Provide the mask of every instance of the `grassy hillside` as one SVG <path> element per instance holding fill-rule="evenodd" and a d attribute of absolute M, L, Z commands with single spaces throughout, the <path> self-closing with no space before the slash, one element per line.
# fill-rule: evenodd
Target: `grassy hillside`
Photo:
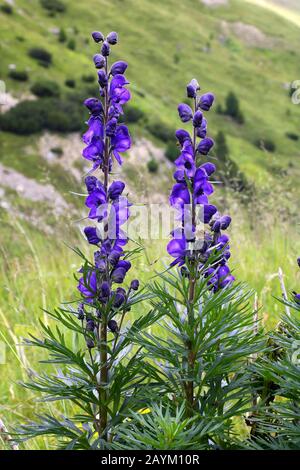
<path fill-rule="evenodd" d="M 281 308 L 274 305 L 273 295 L 281 295 L 276 271 L 282 265 L 290 290 L 297 287 L 295 260 L 300 251 L 299 223 L 300 131 L 299 127 L 300 107 L 292 104 L 287 88 L 290 82 L 299 79 L 299 50 L 300 28 L 278 7 L 270 10 L 242 0 L 230 0 L 227 5 L 213 8 L 203 5 L 200 0 L 128 0 L 75 2 L 70 0 L 62 0 L 66 7 L 64 12 L 50 15 L 38 0 L 14 0 L 11 13 L 0 9 L 0 80 L 4 80 L 10 97 L 21 100 L 32 97 L 31 87 L 34 83 L 47 79 L 59 83 L 62 98 L 71 93 L 75 101 L 81 101 L 88 84 L 81 77 L 94 73 L 91 57 L 95 52 L 95 45 L 90 38 L 90 31 L 119 31 L 120 43 L 114 50 L 114 58 L 127 60 L 134 106 L 142 111 L 142 118 L 130 126 L 136 144 L 143 139 L 152 140 L 153 150 L 135 150 L 135 157 L 129 155 L 124 169 L 133 201 L 163 199 L 171 186 L 171 168 L 163 156 L 165 143 L 153 134 L 153 125 L 165 126 L 172 131 L 179 125 L 176 109 L 178 102 L 185 99 L 185 85 L 193 77 L 197 77 L 204 91 L 213 91 L 216 95 L 216 105 L 209 117 L 209 131 L 214 137 L 220 129 L 225 133 L 232 158 L 256 188 L 255 195 L 246 207 L 241 201 L 241 197 L 228 189 L 218 189 L 217 202 L 234 216 L 231 232 L 232 259 L 231 264 L 237 277 L 248 282 L 258 292 L 261 315 L 270 326 L 277 321 Z M 0 131 L 0 165 L 26 177 L 22 185 L 30 180 L 38 183 L 40 190 L 47 185 L 69 205 L 61 213 L 50 207 L 46 199 L 28 199 L 12 183 L 9 187 L 0 180 L 1 259 L 0 338 L 6 345 L 7 363 L 0 366 L 0 416 L 5 422 L 13 424 L 36 411 L 37 405 L 15 382 L 26 376 L 25 369 L 38 369 L 36 353 L 19 348 L 21 337 L 38 330 L 37 318 L 42 315 L 40 308 L 51 308 L 74 295 L 75 283 L 72 274 L 78 267 L 78 257 L 63 243 L 84 245 L 79 237 L 76 222 L 82 215 L 82 200 L 69 193 L 80 190 L 82 170 L 80 153 L 81 147 L 77 133 L 59 135 L 38 133 L 24 136 Z M 143 282 L 147 282 L 154 270 L 159 270 L 168 260 L 165 254 L 166 240 L 146 245 L 146 252 L 136 263 L 132 276 L 138 272 Z M 227 95 L 232 90 L 237 96 L 246 121 L 243 125 L 215 111 L 219 105 L 223 106 Z M 32 47 L 42 47 L 52 54 L 52 64 L 46 69 L 27 54 Z M 156 150 L 160 164 L 158 173 L 150 175 L 146 167 L 147 161 Z M 14 64 L 17 71 L 28 71 L 28 80 L 24 82 L 14 80 L 8 75 Z M 51 146 L 64 149 L 63 157 L 52 160 L 44 157 Z M 257 141 L 272 141 L 276 149 L 271 152 L 256 145 Z M 34 447 L 51 447 L 51 441 L 39 441 Z M 75 80 L 75 88 L 66 87 L 65 80 Z M 62 29 L 67 39 L 60 43 L 58 33 Z"/>

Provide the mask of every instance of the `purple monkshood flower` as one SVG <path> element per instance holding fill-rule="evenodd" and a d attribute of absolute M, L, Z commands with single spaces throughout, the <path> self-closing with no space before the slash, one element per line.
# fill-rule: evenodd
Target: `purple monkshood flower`
<path fill-rule="evenodd" d="M 211 93 L 207 93 L 203 95 L 200 98 L 198 105 L 201 109 L 205 111 L 209 111 L 214 101 L 214 95 Z"/>
<path fill-rule="evenodd" d="M 124 74 L 126 70 L 128 65 L 126 62 L 122 61 L 117 61 L 119 62 L 115 62 L 112 66 L 110 72 L 113 76 L 121 74 Z"/>
<path fill-rule="evenodd" d="M 101 52 L 104 57 L 106 57 L 110 55 L 110 46 L 108 42 L 107 41 L 103 41 L 102 47 L 101 48 Z"/>
<path fill-rule="evenodd" d="M 87 275 L 80 278 L 79 281 L 77 288 L 86 300 L 88 302 L 92 302 L 95 297 L 96 297 L 97 293 L 97 279 L 96 272 L 94 271 L 88 271 Z"/>
<path fill-rule="evenodd" d="M 105 65 L 105 57 L 100 54 L 96 54 L 93 56 L 93 60 L 96 68 L 100 69 L 104 67 Z"/>
<path fill-rule="evenodd" d="M 214 145 L 214 142 L 212 138 L 206 137 L 200 142 L 197 148 L 197 151 L 202 155 L 207 155 L 210 151 Z"/>
<path fill-rule="evenodd" d="M 179 116 L 182 122 L 187 122 L 192 119 L 193 115 L 193 112 L 189 105 L 185 104 L 186 103 L 181 103 L 180 105 L 179 103 L 178 110 Z"/>
<path fill-rule="evenodd" d="M 120 155 L 120 153 L 127 151 L 130 148 L 131 144 L 131 140 L 130 135 L 128 129 L 125 125 L 119 125 L 116 130 L 116 131 L 115 135 L 111 138 L 111 143 L 114 157 L 115 157 L 117 161 L 121 166 L 122 162 L 122 159 Z"/>
<path fill-rule="evenodd" d="M 196 79 L 192 79 L 190 83 L 187 86 L 187 97 L 190 98 L 196 98 L 197 94 L 197 91 L 201 89 L 200 88 L 199 84 Z"/>
<path fill-rule="evenodd" d="M 111 32 L 107 35 L 106 39 L 109 44 L 113 45 L 117 44 L 118 40 L 118 35 L 115 31 Z"/>
<path fill-rule="evenodd" d="M 104 35 L 100 32 L 96 31 L 92 33 L 92 37 L 96 43 L 98 43 L 104 40 Z"/>

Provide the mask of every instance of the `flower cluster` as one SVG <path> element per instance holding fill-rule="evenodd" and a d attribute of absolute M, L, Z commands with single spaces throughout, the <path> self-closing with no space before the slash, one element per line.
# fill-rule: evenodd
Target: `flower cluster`
<path fill-rule="evenodd" d="M 205 270 L 205 274 L 208 278 L 208 283 L 214 291 L 223 288 L 235 280 L 226 264 L 230 256 L 229 237 L 221 232 L 227 229 L 231 222 L 231 218 L 227 215 L 221 215 L 215 206 L 209 203 L 209 197 L 214 191 L 210 178 L 217 168 L 213 163 L 203 160 L 210 152 L 214 144 L 213 139 L 207 136 L 207 121 L 203 114 L 211 109 L 214 99 L 214 95 L 210 93 L 199 95 L 200 86 L 194 78 L 187 86 L 187 97 L 193 100 L 193 109 L 186 103 L 179 104 L 178 111 L 181 121 L 185 123 L 192 122 L 193 128 L 192 136 L 186 129 L 180 129 L 175 132 L 181 151 L 180 155 L 175 162 L 176 168 L 174 175 L 176 182 L 171 190 L 170 201 L 171 206 L 176 209 L 181 226 L 172 232 L 172 238 L 167 247 L 168 253 L 175 258 L 172 264 L 182 266 L 187 262 L 194 262 L 199 272 L 213 253 L 219 254 L 214 261 L 213 265 Z"/>
<path fill-rule="evenodd" d="M 122 159 L 120 154 L 128 150 L 131 144 L 130 136 L 126 125 L 117 123 L 123 111 L 123 105 L 129 101 L 131 92 L 125 87 L 129 84 L 124 75 L 127 68 L 127 63 L 122 61 L 115 62 L 109 67 L 108 63 L 111 47 L 118 42 L 117 33 L 113 32 L 109 33 L 106 38 L 99 32 L 93 32 L 92 36 L 95 42 L 100 44 L 101 48 L 100 52 L 93 57 L 94 63 L 97 70 L 100 94 L 99 98 L 88 98 L 84 103 L 91 114 L 87 123 L 88 129 L 83 136 L 83 141 L 86 146 L 83 151 L 83 157 L 92 163 L 91 170 L 85 180 L 87 195 L 85 203 L 89 210 L 88 217 L 95 225 L 84 227 L 84 233 L 88 242 L 98 247 L 94 254 L 94 262 L 85 264 L 80 271 L 82 275 L 78 283 L 78 289 L 83 299 L 79 304 L 78 313 L 79 318 L 87 320 L 87 330 L 92 331 L 95 326 L 89 314 L 85 313 L 87 305 L 96 309 L 97 318 L 101 318 L 104 312 L 110 310 L 114 311 L 125 305 L 132 290 L 137 290 L 139 286 L 138 280 L 133 280 L 128 291 L 120 286 L 123 282 L 131 264 L 125 257 L 124 248 L 127 242 L 127 237 L 121 227 L 129 218 L 129 200 L 122 195 L 126 185 L 121 181 L 109 182 L 109 175 L 112 169 L 114 159 L 121 165 Z M 108 328 L 114 332 L 118 329 L 117 323 L 109 317 L 107 324 Z M 97 169 L 103 172 L 103 183 L 95 176 L 90 174 Z M 90 340 L 89 347 L 93 346 Z M 114 284 L 120 287 L 114 288 Z"/>

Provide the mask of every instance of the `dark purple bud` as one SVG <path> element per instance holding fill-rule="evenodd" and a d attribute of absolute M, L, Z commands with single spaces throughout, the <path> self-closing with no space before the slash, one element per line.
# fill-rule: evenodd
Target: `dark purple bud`
<path fill-rule="evenodd" d="M 103 112 L 103 108 L 102 104 L 100 100 L 96 98 L 89 98 L 84 101 L 84 104 L 89 110 L 92 114 L 97 115 L 101 114 Z"/>
<path fill-rule="evenodd" d="M 211 93 L 207 93 L 203 95 L 200 98 L 198 105 L 201 109 L 205 111 L 209 111 L 214 101 L 214 95 Z"/>
<path fill-rule="evenodd" d="M 97 229 L 94 227 L 85 227 L 84 230 L 85 235 L 87 239 L 90 244 L 97 245 L 102 240 L 98 237 L 97 233 Z"/>
<path fill-rule="evenodd" d="M 108 195 L 111 200 L 114 200 L 119 198 L 119 197 L 122 193 L 125 187 L 125 184 L 121 181 L 114 181 L 110 186 L 108 191 Z"/>
<path fill-rule="evenodd" d="M 219 219 L 220 222 L 221 230 L 226 230 L 229 226 L 231 222 L 231 217 L 227 215 L 223 216 Z"/>
<path fill-rule="evenodd" d="M 110 52 L 110 47 L 107 41 L 104 41 L 102 45 L 101 52 L 104 57 L 105 57 L 109 56 Z"/>
<path fill-rule="evenodd" d="M 86 330 L 92 332 L 93 332 L 95 328 L 95 324 L 93 320 L 89 319 L 86 324 Z"/>
<path fill-rule="evenodd" d="M 109 254 L 108 259 L 109 263 L 114 267 L 116 266 L 119 261 L 120 257 L 120 252 L 115 250 L 114 250 Z"/>
<path fill-rule="evenodd" d="M 113 304 L 113 305 L 115 308 L 119 308 L 125 301 L 125 295 L 121 292 L 116 292 L 114 297 Z"/>
<path fill-rule="evenodd" d="M 118 40 L 118 35 L 117 33 L 113 31 L 108 34 L 106 39 L 109 44 L 113 45 L 117 44 Z"/>
<path fill-rule="evenodd" d="M 93 56 L 93 60 L 96 68 L 100 69 L 104 67 L 105 63 L 105 58 L 100 54 L 96 54 Z"/>
<path fill-rule="evenodd" d="M 139 288 L 139 281 L 136 279 L 132 280 L 132 281 L 130 285 L 130 288 L 135 291 L 137 291 Z"/>
<path fill-rule="evenodd" d="M 297 263 L 300 269 L 300 256 L 297 260 Z"/>
<path fill-rule="evenodd" d="M 217 212 L 217 208 L 213 205 L 208 204 L 204 204 L 203 207 L 203 216 L 201 217 L 201 221 L 206 224 L 208 224 L 210 221 L 213 215 Z"/>
<path fill-rule="evenodd" d="M 84 305 L 81 301 L 78 305 L 78 318 L 79 320 L 83 320 L 85 315 L 84 309 Z"/>
<path fill-rule="evenodd" d="M 190 98 L 195 98 L 197 94 L 197 91 L 201 89 L 200 88 L 199 84 L 196 79 L 192 79 L 190 83 L 187 86 L 187 96 Z"/>
<path fill-rule="evenodd" d="M 120 283 L 121 284 L 123 282 L 126 275 L 126 271 L 125 269 L 121 267 L 116 267 L 118 268 L 114 269 L 111 275 L 111 277 L 112 281 L 116 283 Z"/>
<path fill-rule="evenodd" d="M 177 139 L 182 147 L 186 141 L 191 141 L 191 139 L 190 135 L 187 131 L 183 129 L 178 129 L 175 134 Z"/>
<path fill-rule="evenodd" d="M 212 163 L 211 162 L 207 162 L 203 164 L 200 166 L 203 170 L 204 169 L 208 176 L 212 175 L 216 170 L 216 166 Z"/>
<path fill-rule="evenodd" d="M 178 105 L 178 110 L 179 116 L 182 122 L 187 122 L 192 119 L 193 115 L 193 112 L 191 108 L 187 104 L 183 103 L 182 103 Z"/>
<path fill-rule="evenodd" d="M 201 138 L 205 138 L 207 133 L 207 121 L 204 117 L 201 124 L 197 129 L 197 137 Z"/>
<path fill-rule="evenodd" d="M 126 62 L 122 61 L 117 61 L 119 62 L 115 62 L 111 67 L 111 74 L 114 76 L 118 74 L 124 74 L 124 73 L 126 70 L 128 65 Z"/>
<path fill-rule="evenodd" d="M 204 138 L 199 144 L 197 148 L 197 151 L 202 155 L 207 155 L 210 151 L 213 146 L 214 146 L 214 140 L 208 137 L 206 138 Z"/>
<path fill-rule="evenodd" d="M 194 115 L 193 120 L 193 126 L 197 128 L 201 126 L 203 118 L 203 116 L 202 112 L 198 110 Z"/>
<path fill-rule="evenodd" d="M 108 299 L 110 295 L 110 286 L 108 282 L 104 281 L 100 286 L 101 298 L 106 298 Z"/>
<path fill-rule="evenodd" d="M 98 73 L 98 82 L 102 88 L 106 87 L 108 82 L 108 79 L 106 74 L 104 70 L 100 70 Z"/>
<path fill-rule="evenodd" d="M 108 323 L 108 327 L 113 333 L 118 331 L 118 325 L 116 321 L 114 320 L 109 320 Z"/>
<path fill-rule="evenodd" d="M 91 338 L 87 338 L 86 340 L 86 344 L 89 349 L 91 349 L 95 347 L 95 343 L 94 342 Z"/>
<path fill-rule="evenodd" d="M 96 43 L 98 43 L 102 41 L 104 41 L 104 36 L 101 32 L 97 31 L 96 31 L 92 33 L 92 37 Z"/>

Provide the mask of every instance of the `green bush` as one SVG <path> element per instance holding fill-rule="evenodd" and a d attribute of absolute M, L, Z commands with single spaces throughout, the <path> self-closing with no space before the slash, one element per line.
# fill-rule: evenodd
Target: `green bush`
<path fill-rule="evenodd" d="M 131 105 L 127 105 L 125 111 L 124 109 L 124 114 L 122 117 L 122 121 L 129 123 L 135 123 L 142 119 L 145 115 L 143 111 L 140 109 L 136 107 Z"/>
<path fill-rule="evenodd" d="M 0 6 L 1 13 L 2 12 L 6 14 L 11 14 L 13 13 L 13 9 L 11 5 L 5 4 L 4 4 Z"/>
<path fill-rule="evenodd" d="M 47 51 L 46 49 L 38 47 L 34 47 L 29 50 L 28 53 L 29 56 L 34 59 L 37 60 L 40 65 L 47 67 L 52 63 L 52 54 Z"/>
<path fill-rule="evenodd" d="M 86 83 L 93 83 L 95 80 L 95 76 L 91 74 L 87 74 L 89 75 L 82 75 L 81 80 Z"/>
<path fill-rule="evenodd" d="M 226 106 L 224 111 L 222 112 L 227 115 L 231 117 L 235 120 L 240 124 L 243 124 L 245 120 L 243 114 L 240 109 L 238 97 L 233 92 L 229 92 L 226 99 Z"/>
<path fill-rule="evenodd" d="M 59 42 L 63 43 L 67 40 L 67 36 L 64 29 L 60 29 L 58 36 L 58 38 Z"/>
<path fill-rule="evenodd" d="M 66 79 L 65 81 L 65 85 L 70 88 L 74 88 L 76 87 L 76 83 L 74 79 Z"/>
<path fill-rule="evenodd" d="M 79 131 L 82 129 L 82 123 L 84 119 L 84 111 L 81 103 L 68 98 L 60 99 L 54 97 L 41 99 L 34 101 L 24 101 L 19 103 L 4 114 L 0 115 L 0 128 L 4 131 L 22 135 L 29 135 L 44 130 L 48 130 L 65 133 Z"/>
<path fill-rule="evenodd" d="M 286 137 L 293 141 L 298 141 L 299 139 L 299 135 L 291 132 L 288 132 L 284 135 L 286 135 Z"/>
<path fill-rule="evenodd" d="M 74 39 L 70 39 L 67 44 L 67 47 L 71 50 L 75 50 L 76 48 L 76 43 Z"/>
<path fill-rule="evenodd" d="M 174 131 L 167 125 L 164 122 L 156 120 L 151 122 L 146 126 L 148 130 L 153 136 L 166 143 L 167 142 L 174 139 L 174 135 L 175 135 Z"/>
<path fill-rule="evenodd" d="M 173 162 L 178 158 L 179 154 L 179 148 L 176 143 L 175 141 L 171 141 L 169 142 L 168 143 L 165 152 L 165 156 L 169 161 Z"/>
<path fill-rule="evenodd" d="M 58 84 L 56 82 L 48 80 L 41 80 L 32 85 L 31 90 L 33 94 L 39 97 L 58 97 L 60 94 L 60 88 Z"/>
<path fill-rule="evenodd" d="M 62 1 L 58 0 L 40 0 L 40 3 L 43 8 L 47 10 L 51 13 L 62 13 L 66 10 L 66 6 Z"/>
<path fill-rule="evenodd" d="M 264 150 L 265 150 L 272 153 L 276 151 L 276 144 L 270 139 L 266 139 L 260 138 L 262 139 L 257 139 L 255 142 L 255 144 L 259 149 Z"/>
<path fill-rule="evenodd" d="M 19 81 L 23 81 L 23 82 L 28 80 L 28 74 L 26 71 L 10 70 L 8 74 L 9 77 L 14 80 Z"/>
<path fill-rule="evenodd" d="M 152 173 L 157 173 L 158 169 L 159 166 L 157 161 L 153 158 L 150 158 L 152 159 L 148 161 L 147 166 L 149 172 Z"/>

